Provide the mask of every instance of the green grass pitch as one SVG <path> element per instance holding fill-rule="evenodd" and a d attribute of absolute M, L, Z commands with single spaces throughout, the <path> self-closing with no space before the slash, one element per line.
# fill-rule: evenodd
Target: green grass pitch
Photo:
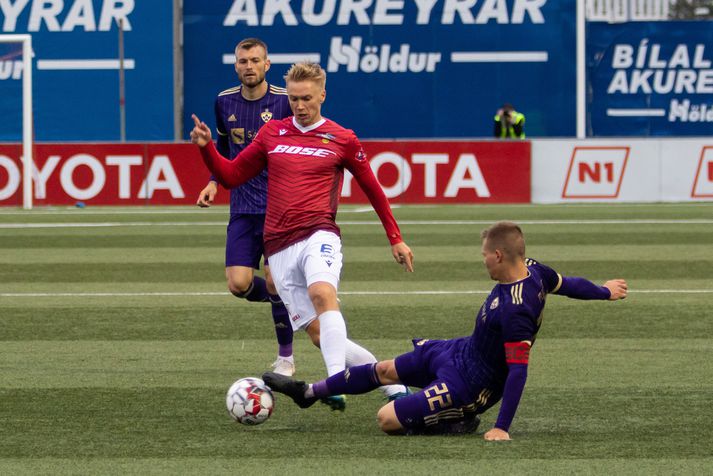
<path fill-rule="evenodd" d="M 566 274 L 585 276 L 597 282 L 620 276 L 630 281 L 630 298 L 617 303 L 572 301 L 555 295 L 549 299 L 540 335 L 532 353 L 528 383 L 511 431 L 513 442 L 489 443 L 481 438 L 497 417 L 497 407 L 485 414 L 477 434 L 459 437 L 390 437 L 380 434 L 374 418 L 384 398 L 378 393 L 348 397 L 347 412 L 336 414 L 319 405 L 304 411 L 278 395 L 274 415 L 260 427 L 235 425 L 225 412 L 224 393 L 236 378 L 260 375 L 274 359 L 276 344 L 267 305 L 245 303 L 226 293 L 223 275 L 223 250 L 227 208 L 106 208 L 0 211 L 0 474 L 488 474 L 712 474 L 713 468 L 713 311 L 713 203 L 640 205 L 454 206 L 405 206 L 394 208 L 406 240 L 415 252 L 415 274 L 405 274 L 392 260 L 386 238 L 373 212 L 351 206 L 340 211 L 345 257 L 340 298 L 351 337 L 385 359 L 410 350 L 412 337 L 444 338 L 470 334 L 475 313 L 492 284 L 482 267 L 478 232 L 494 220 L 511 219 L 522 223 L 530 255 Z M 325 375 L 322 357 L 303 332 L 296 335 L 295 348 L 299 377 L 312 381 Z"/>

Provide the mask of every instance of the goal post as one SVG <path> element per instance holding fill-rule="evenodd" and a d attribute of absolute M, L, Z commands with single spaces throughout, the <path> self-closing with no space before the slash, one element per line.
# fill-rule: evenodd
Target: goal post
<path fill-rule="evenodd" d="M 13 43 L 22 45 L 22 159 L 22 201 L 24 209 L 31 210 L 33 205 L 32 182 L 33 157 L 32 150 L 32 136 L 33 132 L 32 127 L 33 122 L 32 89 L 32 39 L 30 34 L 2 34 L 0 37 L 0 43 Z"/>

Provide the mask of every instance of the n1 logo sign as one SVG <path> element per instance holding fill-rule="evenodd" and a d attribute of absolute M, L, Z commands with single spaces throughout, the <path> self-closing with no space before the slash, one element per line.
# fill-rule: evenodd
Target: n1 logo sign
<path fill-rule="evenodd" d="M 713 146 L 704 146 L 702 149 L 701 154 L 691 195 L 692 198 L 713 198 Z"/>
<path fill-rule="evenodd" d="M 566 180 L 562 194 L 562 198 L 618 198 L 619 192 L 625 171 L 630 149 L 629 147 L 575 147 L 570 162 Z"/>

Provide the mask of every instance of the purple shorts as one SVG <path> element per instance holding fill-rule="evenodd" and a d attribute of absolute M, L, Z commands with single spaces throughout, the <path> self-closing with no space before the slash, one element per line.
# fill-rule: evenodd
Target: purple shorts
<path fill-rule="evenodd" d="M 264 254 L 263 233 L 265 215 L 255 214 L 231 214 L 227 229 L 225 256 L 225 266 L 244 266 L 259 269 L 260 265 L 260 259 Z M 264 263 L 268 266 L 268 261 L 265 257 Z"/>
<path fill-rule="evenodd" d="M 394 401 L 396 415 L 403 428 L 418 428 L 447 420 L 456 420 L 463 417 L 462 407 L 472 403 L 474 399 L 470 387 L 457 370 L 453 357 L 457 341 L 449 340 L 437 340 L 413 339 L 414 351 L 398 356 L 395 360 L 395 365 L 400 381 L 406 385 L 423 388 L 421 391 Z"/>

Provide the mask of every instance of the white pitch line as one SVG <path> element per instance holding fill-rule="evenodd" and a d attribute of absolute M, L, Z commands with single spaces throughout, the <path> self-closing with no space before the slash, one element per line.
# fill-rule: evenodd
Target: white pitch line
<path fill-rule="evenodd" d="M 0 224 L 0 229 L 53 228 L 133 227 L 140 226 L 188 226 L 225 225 L 225 221 L 198 221 L 194 222 L 109 222 L 87 223 L 8 223 Z M 580 225 L 623 224 L 630 225 L 663 224 L 713 224 L 713 219 L 605 219 L 601 220 L 517 220 L 517 224 L 530 225 Z M 491 225 L 493 220 L 434 220 L 430 221 L 420 220 L 400 220 L 399 225 Z M 362 226 L 382 226 L 381 221 L 338 221 L 337 225 Z"/>
<path fill-rule="evenodd" d="M 167 215 L 218 214 L 225 215 L 226 217 L 230 214 L 227 209 L 200 209 L 190 210 L 186 209 L 178 210 L 102 210 L 98 209 L 92 210 L 83 209 L 79 210 L 74 207 L 67 207 L 67 209 L 61 210 L 56 210 L 40 211 L 34 210 L 30 212 L 20 210 L 18 211 L 0 211 L 0 215 L 31 216 L 35 216 L 44 215 L 48 216 L 67 215 L 81 216 L 88 215 Z"/>
<path fill-rule="evenodd" d="M 230 292 L 128 292 L 124 293 L 118 292 L 58 293 L 0 293 L 0 297 L 189 297 L 212 296 L 231 296 Z M 489 294 L 491 290 L 459 290 L 449 291 L 427 290 L 419 291 L 339 291 L 340 295 L 370 296 L 379 295 L 391 296 L 396 295 L 460 295 Z M 645 290 L 629 290 L 629 294 L 708 294 L 713 293 L 713 289 L 649 289 Z"/>
<path fill-rule="evenodd" d="M 146 297 L 157 297 L 162 296 L 167 297 L 190 296 L 188 297 L 203 296 L 230 296 L 229 292 L 187 292 L 183 293 L 179 292 L 139 292 L 133 293 L 129 292 L 125 293 L 101 292 L 77 293 L 0 293 L 0 297 Z"/>
<path fill-rule="evenodd" d="M 628 293 L 662 293 L 660 294 L 669 293 L 676 293 L 680 294 L 685 293 L 698 294 L 702 294 L 713 293 L 713 290 L 709 289 L 687 290 L 665 289 L 658 290 L 637 290 L 633 291 L 629 290 Z"/>
<path fill-rule="evenodd" d="M 73 215 L 77 216 L 94 215 L 159 215 L 182 214 L 221 214 L 228 216 L 229 212 L 227 204 L 223 205 L 217 205 L 208 209 L 201 209 L 194 207 L 190 209 L 186 207 L 169 209 L 149 206 L 137 206 L 130 209 L 117 209 L 100 207 L 92 208 L 78 209 L 74 206 L 51 206 L 36 208 L 29 212 L 21 209 L 4 209 L 0 206 L 0 216 L 10 216 Z M 690 208 L 711 207 L 711 202 L 688 202 L 684 204 L 674 202 L 654 204 L 658 209 L 684 206 Z M 427 209 L 431 209 L 443 207 L 448 207 L 448 205 L 428 204 L 414 204 L 404 205 L 393 203 L 390 208 Z M 343 207 L 339 209 L 339 214 L 359 213 L 366 209 L 373 210 L 370 206 L 363 206 L 354 204 L 354 208 Z M 586 208 L 602 208 L 603 204 L 593 203 L 577 203 L 575 207 L 579 209 Z M 652 203 L 627 203 L 622 205 L 628 208 L 652 207 Z M 542 206 L 554 209 L 573 206 L 570 204 L 548 204 Z M 510 205 L 504 205 L 507 209 Z"/>
<path fill-rule="evenodd" d="M 587 225 L 592 224 L 596 225 L 601 224 L 713 224 L 713 219 L 598 219 L 590 220 L 515 220 L 518 224 L 537 225 Z M 433 220 L 429 221 L 417 220 L 398 220 L 399 225 L 491 225 L 495 220 Z M 338 225 L 381 225 L 380 221 L 338 221 Z"/>
<path fill-rule="evenodd" d="M 0 229 L 20 229 L 29 228 L 33 229 L 40 228 L 86 228 L 118 227 L 153 226 L 187 226 L 226 225 L 225 221 L 209 221 L 204 222 L 115 222 L 93 223 L 18 223 L 0 224 Z"/>
<path fill-rule="evenodd" d="M 19 210 L 5 211 L 0 208 L 0 216 L 47 216 L 70 215 L 76 216 L 97 215 L 207 215 L 205 214 L 229 216 L 229 211 L 227 207 L 222 209 L 197 209 L 165 210 L 153 210 L 149 209 L 137 210 L 89 210 L 83 209 L 79 210 L 74 207 L 65 207 L 68 209 L 43 211 L 34 210 L 30 212 Z M 339 210 L 339 214 L 358 213 L 363 213 L 374 209 L 370 206 L 365 206 L 348 209 Z M 398 204 L 393 204 L 390 208 L 395 209 L 403 207 Z"/>

